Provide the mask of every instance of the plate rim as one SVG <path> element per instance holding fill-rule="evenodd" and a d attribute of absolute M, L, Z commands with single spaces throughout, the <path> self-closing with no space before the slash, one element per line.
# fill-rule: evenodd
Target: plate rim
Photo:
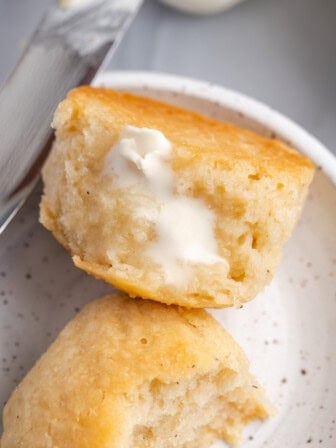
<path fill-rule="evenodd" d="M 318 169 L 322 170 L 336 187 L 336 157 L 314 136 L 294 121 L 261 101 L 232 89 L 227 88 L 218 84 L 189 77 L 161 72 L 130 70 L 106 70 L 97 74 L 92 85 L 113 84 L 118 88 L 125 89 L 132 86 L 148 85 L 148 87 L 180 92 L 227 107 L 236 113 L 240 113 L 267 128 L 272 130 L 278 134 L 285 136 L 291 144 L 312 160 Z"/>

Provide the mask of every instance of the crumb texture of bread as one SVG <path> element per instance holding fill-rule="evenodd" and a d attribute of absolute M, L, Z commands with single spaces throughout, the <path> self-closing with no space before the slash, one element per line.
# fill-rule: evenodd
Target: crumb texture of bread
<path fill-rule="evenodd" d="M 43 171 L 44 193 L 41 203 L 40 220 L 71 253 L 77 266 L 125 291 L 130 295 L 190 307 L 217 307 L 236 306 L 251 299 L 270 282 L 280 258 L 283 245 L 289 237 L 301 212 L 314 169 L 312 163 L 305 157 L 279 141 L 268 139 L 233 125 L 216 121 L 198 114 L 147 98 L 101 88 L 83 87 L 72 91 L 57 109 L 54 120 L 56 140 Z M 183 285 L 167 281 L 161 266 L 146 255 L 148 247 L 157 237 L 153 221 L 134 211 L 151 206 L 151 199 L 134 188 L 116 188 L 109 176 L 102 175 L 107 154 L 117 142 L 124 128 L 129 125 L 160 130 L 173 146 L 170 165 L 175 177 L 174 194 L 178 197 L 187 197 L 199 199 L 215 217 L 214 232 L 219 256 L 227 261 L 226 270 L 219 263 L 210 265 L 199 263 L 189 265 L 191 274 Z"/>
<path fill-rule="evenodd" d="M 15 390 L 4 408 L 4 430 L 1 440 L 1 448 L 161 448 L 172 447 L 185 448 L 206 447 L 219 437 L 233 444 L 241 441 L 243 427 L 252 420 L 267 418 L 271 409 L 262 389 L 250 373 L 247 359 L 239 346 L 221 326 L 204 310 L 190 310 L 139 299 L 131 299 L 120 293 L 91 302 L 68 324 Z"/>

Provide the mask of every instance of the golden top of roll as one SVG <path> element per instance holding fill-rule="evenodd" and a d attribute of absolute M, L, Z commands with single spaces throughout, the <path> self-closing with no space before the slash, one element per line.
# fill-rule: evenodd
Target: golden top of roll
<path fill-rule="evenodd" d="M 1 441 L 1 448 L 89 448 L 180 447 L 207 446 L 218 436 L 230 442 L 239 442 L 244 425 L 252 419 L 268 417 L 270 408 L 263 391 L 248 371 L 248 363 L 240 347 L 216 321 L 203 310 L 190 310 L 127 297 L 119 293 L 91 302 L 67 325 L 47 351 L 38 361 L 12 394 L 4 409 L 4 430 Z"/>

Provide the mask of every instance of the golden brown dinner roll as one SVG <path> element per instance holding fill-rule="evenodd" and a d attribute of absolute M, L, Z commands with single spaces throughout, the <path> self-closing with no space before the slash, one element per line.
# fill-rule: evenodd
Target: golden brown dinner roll
<path fill-rule="evenodd" d="M 281 254 L 281 248 L 290 235 L 302 209 L 308 186 L 313 176 L 313 165 L 308 159 L 279 141 L 264 138 L 252 132 L 147 98 L 105 89 L 83 87 L 72 91 L 58 107 L 55 116 L 56 141 L 43 171 L 44 193 L 41 205 L 41 221 L 71 253 L 77 266 L 135 296 L 192 307 L 222 307 L 236 305 L 251 299 L 271 280 Z"/>
<path fill-rule="evenodd" d="M 91 302 L 69 323 L 12 394 L 4 410 L 4 430 L 1 441 L 1 448 L 127 448 L 206 447 L 216 438 L 222 438 L 231 443 L 240 442 L 243 426 L 251 420 L 268 417 L 270 408 L 263 391 L 248 370 L 248 362 L 240 347 L 205 310 L 191 310 L 138 299 L 134 300 L 120 293 Z"/>

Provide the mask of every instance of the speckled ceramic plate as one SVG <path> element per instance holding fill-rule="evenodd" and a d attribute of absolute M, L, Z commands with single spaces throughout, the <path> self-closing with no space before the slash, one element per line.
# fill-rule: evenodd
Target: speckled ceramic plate
<path fill-rule="evenodd" d="M 336 179 L 336 160 L 316 140 L 290 121 L 263 105 L 236 93 L 201 82 L 166 75 L 128 72 L 102 75 L 97 83 L 152 96 L 199 111 L 216 118 L 227 120 L 257 131 L 262 134 L 287 141 L 313 159 L 318 168 L 303 215 L 291 239 L 286 246 L 280 267 L 271 285 L 253 301 L 238 310 L 214 311 L 215 317 L 229 329 L 243 347 L 251 361 L 251 367 L 260 379 L 278 410 L 277 415 L 265 423 L 251 425 L 246 430 L 244 447 L 292 448 L 309 447 L 336 448 Z M 88 276 L 73 266 L 69 255 L 38 222 L 38 206 L 41 190 L 40 185 L 22 210 L 0 239 L 0 391 L 1 407 L 15 386 L 68 320 L 87 302 L 111 290 L 109 286 Z M 218 441 L 217 447 L 226 446 Z"/>

